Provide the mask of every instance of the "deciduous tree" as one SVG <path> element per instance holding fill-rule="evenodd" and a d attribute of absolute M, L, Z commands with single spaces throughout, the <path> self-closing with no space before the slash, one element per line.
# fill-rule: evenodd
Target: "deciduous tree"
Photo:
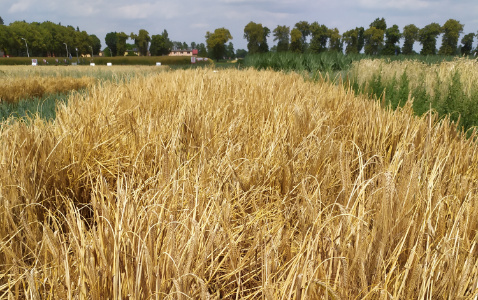
<path fill-rule="evenodd" d="M 370 27 L 374 27 L 378 29 L 383 30 L 385 32 L 387 28 L 386 22 L 384 18 L 376 18 L 370 25 Z"/>
<path fill-rule="evenodd" d="M 404 43 L 402 49 L 402 53 L 406 55 L 409 55 L 414 53 L 413 48 L 414 44 L 418 39 L 419 28 L 413 24 L 409 24 L 404 27 L 403 31 Z"/>
<path fill-rule="evenodd" d="M 277 52 L 282 52 L 289 51 L 289 40 L 290 30 L 289 26 L 283 26 L 279 25 L 274 29 L 273 33 L 274 37 L 274 41 L 277 41 Z"/>
<path fill-rule="evenodd" d="M 263 24 L 253 22 L 251 21 L 245 26 L 244 31 L 244 38 L 248 41 L 247 45 L 248 51 L 250 54 L 267 52 L 268 50 L 267 42 L 267 38 L 270 32 L 268 28 L 261 25 Z"/>
<path fill-rule="evenodd" d="M 148 31 L 144 30 L 145 29 L 140 29 L 138 33 L 138 34 L 131 33 L 130 37 L 134 40 L 134 43 L 138 48 L 140 55 L 145 56 L 147 55 L 148 50 L 151 39 L 149 35 Z"/>
<path fill-rule="evenodd" d="M 369 28 L 364 31 L 364 40 L 365 54 L 372 55 L 377 55 L 382 51 L 383 47 L 383 43 L 385 31 L 387 27 L 386 23 L 384 18 L 377 18 L 371 23 Z"/>
<path fill-rule="evenodd" d="M 436 40 L 438 36 L 441 32 L 441 26 L 437 23 L 432 23 L 427 25 L 423 28 L 419 30 L 418 35 L 418 41 L 422 44 L 422 48 L 420 52 L 420 54 L 425 55 L 435 55 L 436 53 Z"/>
<path fill-rule="evenodd" d="M 92 46 L 93 55 L 98 55 L 101 50 L 101 42 L 99 38 L 96 35 L 92 34 L 93 35 L 89 35 L 90 42 L 91 48 Z"/>
<path fill-rule="evenodd" d="M 370 55 L 375 55 L 379 54 L 383 46 L 384 31 L 375 27 L 371 27 L 364 31 L 365 49 L 365 54 Z"/>
<path fill-rule="evenodd" d="M 112 56 L 116 56 L 117 52 L 117 43 L 118 39 L 117 32 L 109 32 L 111 33 L 107 33 L 105 37 L 105 42 L 107 46 L 109 49 L 110 53 Z"/>
<path fill-rule="evenodd" d="M 463 37 L 461 41 L 462 45 L 460 49 L 462 55 L 467 55 L 467 56 L 472 54 L 473 44 L 474 39 L 475 35 L 474 33 L 468 33 Z"/>
<path fill-rule="evenodd" d="M 333 52 L 342 52 L 343 50 L 343 45 L 339 31 L 337 28 L 335 28 L 329 30 L 329 50 Z"/>
<path fill-rule="evenodd" d="M 364 45 L 364 28 L 362 27 L 356 27 L 355 29 L 349 30 L 343 33 L 342 38 L 343 43 L 346 45 L 345 52 L 347 54 L 360 53 Z"/>
<path fill-rule="evenodd" d="M 246 56 L 248 52 L 244 49 L 237 49 L 236 52 L 236 57 L 239 58 L 245 58 L 245 56 Z"/>
<path fill-rule="evenodd" d="M 302 34 L 299 29 L 295 28 L 293 28 L 290 33 L 290 41 L 291 39 L 290 46 L 290 50 L 291 52 L 300 53 L 303 51 L 302 36 Z"/>
<path fill-rule="evenodd" d="M 198 46 L 198 56 L 202 57 L 206 57 L 208 55 L 207 50 L 207 49 L 204 43 L 200 43 Z"/>
<path fill-rule="evenodd" d="M 227 46 L 226 47 L 226 57 L 234 59 L 235 58 L 235 54 L 234 47 L 232 42 L 229 42 Z"/>
<path fill-rule="evenodd" d="M 120 56 L 124 56 L 124 55 L 126 51 L 126 42 L 129 38 L 130 36 L 123 32 L 119 32 L 118 34 L 117 32 L 117 46 L 116 44 L 117 50 L 117 55 Z"/>
<path fill-rule="evenodd" d="M 9 38 L 10 34 L 9 31 L 9 27 L 4 25 L 0 25 L 0 49 L 4 54 L 8 54 L 7 48 L 9 47 Z"/>
<path fill-rule="evenodd" d="M 310 28 L 310 24 L 306 21 L 301 21 L 297 23 L 296 22 L 295 26 L 301 33 L 301 40 L 302 48 L 302 52 L 304 52 L 306 51 L 308 47 L 307 42 L 307 38 L 311 33 Z"/>
<path fill-rule="evenodd" d="M 169 38 L 167 30 L 164 30 L 162 34 L 158 35 L 153 35 L 151 39 L 150 51 L 151 55 L 155 56 L 166 55 L 170 53 L 172 47 L 172 43 Z"/>
<path fill-rule="evenodd" d="M 382 54 L 387 55 L 392 55 L 399 54 L 400 52 L 400 48 L 397 44 L 402 37 L 402 35 L 400 32 L 398 25 L 393 25 L 393 26 L 386 29 L 385 34 L 385 46 L 382 52 Z"/>
<path fill-rule="evenodd" d="M 274 41 L 277 41 L 277 52 L 284 52 L 289 50 L 289 41 L 290 29 L 289 27 L 284 25 L 285 26 L 278 25 L 273 31 Z"/>
<path fill-rule="evenodd" d="M 445 23 L 442 28 L 443 37 L 442 38 L 442 44 L 439 50 L 439 55 L 453 55 L 457 54 L 457 46 L 460 35 L 463 31 L 464 26 L 458 21 L 453 19 L 448 19 Z"/>
<path fill-rule="evenodd" d="M 208 31 L 206 34 L 206 42 L 208 51 L 214 59 L 220 59 L 224 57 L 226 51 L 226 47 L 225 45 L 229 40 L 233 39 L 232 35 L 230 34 L 229 30 L 223 27 L 217 29 L 212 33 Z"/>
<path fill-rule="evenodd" d="M 310 43 L 309 50 L 314 53 L 319 53 L 327 50 L 327 42 L 330 36 L 330 32 L 327 26 L 318 24 L 318 22 L 314 22 L 310 25 L 311 39 Z"/>

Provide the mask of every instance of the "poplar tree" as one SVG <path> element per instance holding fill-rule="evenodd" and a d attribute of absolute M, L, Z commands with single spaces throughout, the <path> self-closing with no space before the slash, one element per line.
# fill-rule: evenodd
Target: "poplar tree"
<path fill-rule="evenodd" d="M 437 23 L 432 23 L 428 25 L 418 31 L 418 40 L 422 45 L 422 49 L 419 54 L 426 55 L 435 55 L 436 53 L 436 41 L 437 37 L 441 34 L 441 26 Z"/>
<path fill-rule="evenodd" d="M 453 55 L 457 54 L 457 46 L 460 35 L 463 31 L 464 26 L 458 21 L 453 19 L 448 19 L 445 23 L 442 28 L 443 37 L 442 40 L 442 44 L 440 48 L 438 53 L 441 55 Z"/>
<path fill-rule="evenodd" d="M 404 43 L 402 49 L 402 53 L 406 55 L 409 55 L 414 53 L 413 49 L 414 43 L 418 40 L 418 36 L 419 28 L 413 24 L 409 24 L 404 27 L 403 31 Z"/>
<path fill-rule="evenodd" d="M 287 26 L 282 26 L 278 25 L 273 31 L 274 41 L 278 41 L 277 46 L 277 52 L 284 52 L 289 50 L 289 42 L 290 28 Z"/>

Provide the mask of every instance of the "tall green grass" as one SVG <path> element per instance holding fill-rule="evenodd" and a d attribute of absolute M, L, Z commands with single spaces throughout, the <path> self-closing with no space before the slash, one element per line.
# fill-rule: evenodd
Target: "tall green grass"
<path fill-rule="evenodd" d="M 300 54 L 285 52 L 280 53 L 272 52 L 268 52 L 270 53 L 249 55 L 245 57 L 244 64 L 245 67 L 252 67 L 260 70 L 265 69 L 271 69 L 277 71 L 286 71 L 307 72 L 314 73 L 318 71 L 323 72 L 341 71 L 350 68 L 351 64 L 356 58 L 352 56 L 347 56 L 341 53 L 331 52 L 326 52 L 319 54 Z"/>
<path fill-rule="evenodd" d="M 260 70 L 265 69 L 271 69 L 277 71 L 285 71 L 308 72 L 312 73 L 321 72 L 336 72 L 345 71 L 349 69 L 354 61 L 359 61 L 364 59 L 383 60 L 388 62 L 397 61 L 418 61 L 427 64 L 437 64 L 446 61 L 451 61 L 456 58 L 452 56 L 430 56 L 414 55 L 408 56 L 404 55 L 388 56 L 370 56 L 362 54 L 357 54 L 347 55 L 337 52 L 323 52 L 318 54 L 310 53 L 303 54 L 287 52 L 269 52 L 262 54 L 255 54 L 246 56 L 244 63 L 244 67 L 252 67 Z"/>

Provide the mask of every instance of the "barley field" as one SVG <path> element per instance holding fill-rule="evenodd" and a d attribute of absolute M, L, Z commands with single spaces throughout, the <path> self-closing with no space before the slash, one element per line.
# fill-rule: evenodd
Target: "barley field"
<path fill-rule="evenodd" d="M 416 118 L 409 104 L 394 111 L 384 110 L 378 102 L 356 95 L 349 88 L 324 81 L 312 82 L 297 74 L 267 71 L 194 69 L 133 76 L 126 81 L 103 81 L 92 85 L 83 93 L 74 93 L 57 108 L 56 119 L 49 122 L 36 117 L 27 122 L 11 120 L 0 125 L 0 254 L 0 299 L 17 299 L 472 299 L 478 297 L 478 213 L 478 151 L 475 132 L 466 140 L 455 126 L 431 113 Z"/>

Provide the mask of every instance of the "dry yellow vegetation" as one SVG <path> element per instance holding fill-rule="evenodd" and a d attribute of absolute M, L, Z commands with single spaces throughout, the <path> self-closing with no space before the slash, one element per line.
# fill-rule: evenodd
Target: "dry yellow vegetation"
<path fill-rule="evenodd" d="M 408 77 L 410 91 L 424 85 L 427 94 L 433 97 L 437 91 L 443 95 L 447 92 L 452 82 L 455 72 L 459 73 L 461 86 L 465 95 L 470 96 L 472 92 L 476 92 L 478 79 L 478 60 L 474 60 L 465 58 L 458 58 L 452 61 L 444 61 L 438 64 L 428 64 L 415 60 L 393 61 L 389 61 L 381 59 L 367 59 L 356 61 L 352 64 L 351 73 L 361 86 L 365 82 L 369 82 L 375 77 L 379 75 L 383 81 L 388 83 L 393 80 L 399 81 L 405 71 Z"/>
<path fill-rule="evenodd" d="M 124 79 L 135 74 L 141 73 L 142 75 L 158 73 L 169 69 L 168 66 L 153 67 L 143 66 L 116 66 L 112 67 L 100 66 L 91 67 L 89 66 L 38 66 L 34 67 L 30 66 L 0 66 L 0 102 L 16 103 L 20 100 L 33 98 L 56 93 L 63 93 L 75 90 L 83 89 L 93 84 L 99 79 Z"/>
<path fill-rule="evenodd" d="M 56 93 L 62 93 L 85 88 L 93 84 L 95 79 L 88 77 L 77 78 L 67 77 L 48 77 L 38 76 L 40 77 L 25 78 L 21 79 L 17 78 L 10 78 L 6 79 L 0 78 L 0 84 L 2 87 L 0 90 L 0 102 L 15 103 L 22 99 L 29 99 L 35 97 L 42 97 L 45 95 Z"/>
<path fill-rule="evenodd" d="M 0 127 L 0 281 L 0 298 L 59 299 L 258 299 L 379 299 L 469 298 L 477 295 L 478 279 L 477 243 L 478 213 L 478 150 L 474 136 L 464 140 L 448 122 L 436 123 L 430 113 L 421 118 L 413 117 L 409 107 L 392 112 L 381 109 L 379 103 L 355 95 L 341 87 L 325 82 L 306 82 L 300 75 L 270 72 L 198 69 L 135 77 L 125 83 L 107 82 L 89 89 L 87 94 L 72 94 L 67 105 L 59 107 L 55 122 L 34 120 L 29 124 L 14 122 Z"/>

